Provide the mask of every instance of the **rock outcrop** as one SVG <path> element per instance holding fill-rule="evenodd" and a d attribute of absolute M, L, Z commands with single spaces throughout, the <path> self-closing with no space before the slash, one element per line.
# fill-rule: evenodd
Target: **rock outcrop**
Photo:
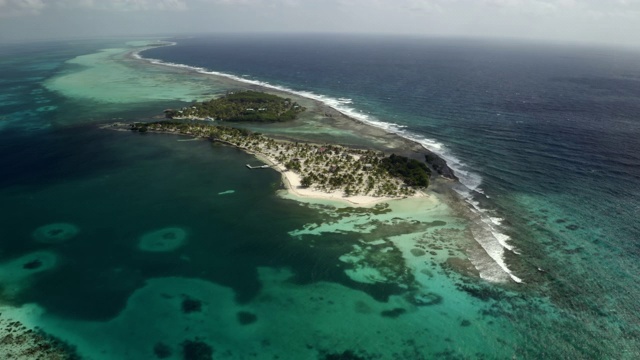
<path fill-rule="evenodd" d="M 427 153 L 425 156 L 425 160 L 430 167 L 440 175 L 446 178 L 458 181 L 458 178 L 455 174 L 453 170 L 449 167 L 445 160 L 435 153 L 426 149 Z"/>

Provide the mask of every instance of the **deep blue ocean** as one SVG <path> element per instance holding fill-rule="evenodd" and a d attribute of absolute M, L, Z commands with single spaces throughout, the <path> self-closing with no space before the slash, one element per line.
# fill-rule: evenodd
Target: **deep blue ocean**
<path fill-rule="evenodd" d="M 400 346 L 417 350 L 395 354 L 395 359 L 482 359 L 505 358 L 540 359 L 632 359 L 640 357 L 640 224 L 640 52 L 627 49 L 568 44 L 412 37 L 295 35 L 212 35 L 170 39 L 177 44 L 143 51 L 141 57 L 218 72 L 303 93 L 311 93 L 339 104 L 340 109 L 425 144 L 448 160 L 461 179 L 460 198 L 475 213 L 489 214 L 514 251 L 505 252 L 505 261 L 523 283 L 505 285 L 468 280 L 484 292 L 472 293 L 482 310 L 475 315 L 490 327 L 469 327 L 464 319 L 459 338 L 412 339 Z M 121 314 L 129 297 L 151 279 L 181 277 L 201 279 L 216 285 L 215 289 L 192 284 L 193 294 L 214 294 L 222 309 L 230 301 L 263 316 L 255 302 L 267 282 L 279 277 L 263 269 L 288 269 L 295 275 L 287 286 L 332 283 L 363 292 L 382 303 L 403 290 L 392 285 L 364 285 L 351 282 L 337 266 L 337 258 L 349 250 L 359 234 L 335 233 L 310 248 L 288 235 L 292 230 L 327 221 L 327 213 L 287 202 L 272 195 L 279 186 L 278 173 L 266 172 L 249 178 L 233 164 L 249 162 L 251 157 L 236 150 L 197 142 L 178 142 L 168 135 L 141 136 L 98 130 L 96 125 L 117 118 L 127 121 L 150 118 L 179 99 L 118 104 L 70 97 L 43 85 L 51 79 L 83 68 L 65 61 L 106 48 L 122 47 L 122 40 L 26 44 L 0 48 L 0 214 L 0 264 L 37 251 L 55 251 L 59 270 L 20 286 L 10 276 L 0 277 L 4 302 L 15 306 L 34 303 L 48 310 L 65 327 L 75 326 L 73 321 L 108 321 L 107 336 L 114 349 L 126 348 L 126 335 L 116 335 Z M 134 252 L 130 240 L 150 230 L 179 225 L 189 236 L 189 244 L 202 244 L 174 258 Z M 365 336 L 349 335 L 337 346 L 328 340 L 304 345 L 306 350 L 317 349 L 326 358 L 331 345 L 347 359 L 387 359 Z M 75 240 L 55 247 L 33 243 L 33 231 L 46 223 L 72 223 L 80 229 Z M 240 350 L 249 335 L 219 328 L 213 337 Z M 295 358 L 296 347 L 268 350 L 272 340 L 259 346 L 269 355 L 246 358 Z M 296 294 L 278 299 L 296 314 Z M 392 319 L 399 325 L 415 326 L 408 314 Z M 421 324 L 427 333 L 438 334 L 441 324 Z M 56 334 L 71 342 L 78 337 L 69 329 Z M 104 358 L 124 358 L 104 344 Z M 491 329 L 493 321 L 512 324 L 510 328 Z M 457 304 L 455 297 L 444 296 L 444 304 Z M 245 358 L 226 351 L 221 358 Z M 165 298 L 189 297 L 178 291 Z M 217 195 L 235 189 L 232 195 Z"/>

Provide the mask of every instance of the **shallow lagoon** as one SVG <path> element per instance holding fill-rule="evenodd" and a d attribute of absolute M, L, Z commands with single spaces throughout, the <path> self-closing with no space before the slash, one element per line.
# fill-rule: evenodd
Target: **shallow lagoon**
<path fill-rule="evenodd" d="M 424 354 L 448 351 L 461 331 L 471 334 L 465 342 L 476 341 L 473 351 L 491 351 L 506 323 L 482 318 L 476 312 L 486 304 L 455 287 L 455 273 L 444 271 L 442 265 L 452 256 L 464 258 L 458 243 L 447 232 L 462 234 L 464 225 L 434 198 L 414 199 L 412 204 L 395 203 L 371 211 L 326 205 L 305 205 L 277 196 L 280 180 L 276 171 L 247 171 L 244 165 L 251 157 L 235 149 L 199 141 L 183 142 L 176 136 L 113 132 L 104 130 L 93 135 L 91 146 L 102 145 L 94 160 L 105 165 L 90 172 L 67 173 L 63 180 L 4 189 L 1 211 L 12 226 L 2 234 L 17 240 L 3 246 L 4 258 L 45 250 L 57 257 L 56 266 L 33 274 L 20 291 L 2 294 L 9 303 L 33 303 L 44 310 L 29 307 L 17 310 L 16 316 L 78 346 L 80 353 L 94 359 L 136 358 L 150 356 L 154 345 L 160 341 L 178 355 L 182 341 L 198 338 L 213 346 L 220 358 L 250 358 L 252 353 L 293 359 L 302 354 L 309 357 L 334 350 L 387 355 L 412 349 Z M 140 249 L 141 239 L 168 227 L 189 238 L 166 252 Z M 40 242 L 32 236 L 42 225 L 63 221 L 81 230 L 66 242 Z M 185 313 L 180 306 L 186 298 L 200 301 L 202 310 Z M 75 130 L 69 136 L 66 146 L 78 148 L 78 136 L 93 129 Z M 245 325 L 237 320 L 240 312 L 254 314 L 256 321 Z M 439 238 L 439 247 L 427 251 L 415 251 L 429 246 Z M 37 317 L 20 314 L 29 310 L 37 312 Z M 493 334 L 493 341 L 479 334 Z M 379 341 L 381 337 L 388 339 L 383 346 Z"/>

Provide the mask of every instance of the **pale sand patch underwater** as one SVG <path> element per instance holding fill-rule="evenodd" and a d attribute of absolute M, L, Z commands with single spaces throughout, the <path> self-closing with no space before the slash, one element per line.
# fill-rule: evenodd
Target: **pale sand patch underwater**
<path fill-rule="evenodd" d="M 184 75 L 184 71 L 155 71 L 147 66 L 146 71 L 139 71 L 134 67 L 137 62 L 126 55 L 133 50 L 129 48 L 111 48 L 95 53 L 79 56 L 67 61 L 66 64 L 81 66 L 81 70 L 70 72 L 62 73 L 45 81 L 44 85 L 47 89 L 58 93 L 68 98 L 95 101 L 101 103 L 124 104 L 134 104 L 155 101 L 180 101 L 189 102 L 195 99 L 203 99 L 223 90 L 212 81 L 199 81 L 195 78 L 188 81 L 173 81 L 177 73 Z"/>
<path fill-rule="evenodd" d="M 52 270 L 57 266 L 59 262 L 58 255 L 51 251 L 41 250 L 26 254 L 8 261 L 0 263 L 0 284 L 2 284 L 2 288 L 0 288 L 0 300 L 3 298 L 12 298 L 17 296 L 31 285 L 31 280 L 40 273 Z"/>
<path fill-rule="evenodd" d="M 31 318 L 32 323 L 78 347 L 78 351 L 89 359 L 155 359 L 155 349 L 172 352 L 170 359 L 181 359 L 185 341 L 199 341 L 213 348 L 215 357 L 224 359 L 251 358 L 254 352 L 258 358 L 272 358 L 277 355 L 282 359 L 321 358 L 323 354 L 340 354 L 346 351 L 392 359 L 395 352 L 410 360 L 415 351 L 426 358 L 453 347 L 462 346 L 487 353 L 494 347 L 508 358 L 511 350 L 502 348 L 495 335 L 503 322 L 499 319 L 493 324 L 479 316 L 477 310 L 483 303 L 459 290 L 439 264 L 455 249 L 455 241 L 447 235 L 450 247 L 437 240 L 438 231 L 456 231 L 456 219 L 451 217 L 446 205 L 434 196 L 391 201 L 369 208 L 355 208 L 343 202 L 338 206 L 307 204 L 330 215 L 330 219 L 315 227 L 311 224 L 290 234 L 305 245 L 317 247 L 320 253 L 328 234 L 357 233 L 360 238 L 358 244 L 346 252 L 359 260 L 339 264 L 342 271 L 358 285 L 404 285 L 406 290 L 383 301 L 354 286 L 322 281 L 305 284 L 297 284 L 291 271 L 285 268 L 258 268 L 261 290 L 253 299 L 239 304 L 230 288 L 209 281 L 185 278 L 167 278 L 151 279 L 133 293 L 117 316 L 105 321 L 77 321 L 43 312 Z M 429 253 L 418 256 L 409 253 L 412 249 L 437 243 L 441 248 L 432 259 Z M 400 251 L 382 251 L 396 246 Z M 411 274 L 419 280 L 415 283 L 407 274 Z M 462 338 L 459 342 L 453 344 L 448 340 Z M 379 276 L 371 278 L 372 268 Z"/>
<path fill-rule="evenodd" d="M 184 229 L 177 227 L 167 227 L 146 233 L 142 236 L 141 236 L 137 247 L 142 251 L 151 252 L 169 252 L 174 251 L 181 247 L 186 243 L 187 233 Z"/>
<path fill-rule="evenodd" d="M 54 244 L 66 242 L 74 237 L 78 234 L 79 230 L 75 225 L 67 223 L 52 223 L 40 227 L 36 229 L 32 235 L 35 240 L 42 243 L 49 244 Z"/>

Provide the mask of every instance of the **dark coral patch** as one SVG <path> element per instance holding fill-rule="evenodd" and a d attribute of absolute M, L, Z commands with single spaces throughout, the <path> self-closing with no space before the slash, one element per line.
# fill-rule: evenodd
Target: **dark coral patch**
<path fill-rule="evenodd" d="M 396 318 L 405 313 L 406 313 L 406 309 L 402 308 L 395 308 L 391 310 L 385 310 L 381 312 L 382 317 Z"/>
<path fill-rule="evenodd" d="M 366 357 L 360 356 L 358 355 L 354 352 L 350 350 L 346 350 L 345 352 L 339 353 L 323 354 L 320 359 L 325 360 L 366 360 Z"/>
<path fill-rule="evenodd" d="M 183 313 L 201 312 L 202 305 L 201 301 L 194 299 L 186 297 L 182 302 L 182 309 Z"/>
<path fill-rule="evenodd" d="M 162 359 L 170 357 L 172 354 L 170 347 L 162 342 L 159 342 L 154 345 L 153 351 L 157 358 Z"/>
<path fill-rule="evenodd" d="M 413 249 L 412 249 L 409 251 L 413 254 L 412 255 L 417 257 L 425 255 L 427 253 L 424 250 L 415 248 Z"/>
<path fill-rule="evenodd" d="M 414 305 L 419 306 L 427 306 L 434 305 L 442 303 L 443 299 L 440 295 L 434 293 L 428 292 L 430 293 L 419 293 L 407 296 L 407 300 Z"/>
<path fill-rule="evenodd" d="M 197 338 L 193 340 L 185 340 L 182 344 L 183 356 L 184 360 L 213 360 L 213 348 L 209 345 L 202 341 Z"/>
<path fill-rule="evenodd" d="M 244 325 L 248 325 L 256 322 L 258 317 L 254 314 L 249 312 L 242 311 L 237 313 L 237 319 L 240 324 Z"/>
<path fill-rule="evenodd" d="M 36 241 L 43 243 L 50 244 L 56 244 L 60 243 L 65 242 L 76 236 L 78 234 L 79 230 L 75 225 L 67 223 L 53 223 L 37 228 L 32 234 Z"/>
<path fill-rule="evenodd" d="M 37 259 L 32 261 L 31 261 L 24 264 L 23 267 L 25 269 L 31 270 L 39 268 L 42 266 L 42 261 L 41 261 Z"/>
<path fill-rule="evenodd" d="M 458 285 L 458 288 L 463 291 L 464 291 L 470 295 L 483 301 L 495 300 L 499 300 L 502 298 L 502 294 L 500 291 L 493 289 L 489 287 L 485 287 L 466 285 Z"/>

